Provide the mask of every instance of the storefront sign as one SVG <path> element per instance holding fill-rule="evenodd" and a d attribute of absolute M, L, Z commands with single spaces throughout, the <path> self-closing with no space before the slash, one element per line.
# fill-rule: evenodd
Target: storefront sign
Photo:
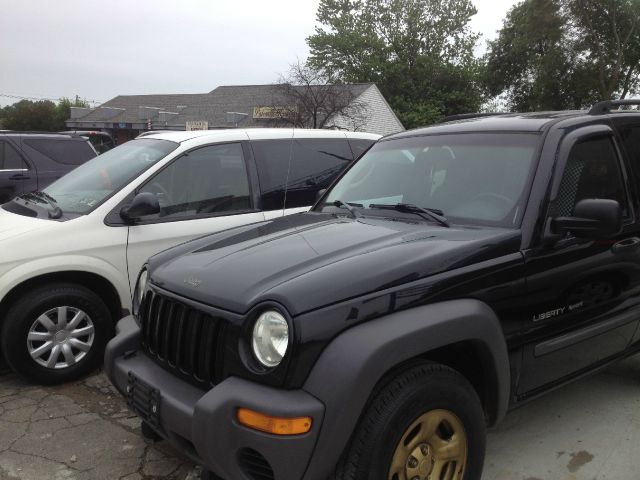
<path fill-rule="evenodd" d="M 186 131 L 191 131 L 208 130 L 208 121 L 186 121 L 185 125 L 186 129 Z"/>
<path fill-rule="evenodd" d="M 266 106 L 264 107 L 254 107 L 253 112 L 253 119 L 270 119 L 287 118 L 291 116 L 297 112 L 297 106 Z"/>

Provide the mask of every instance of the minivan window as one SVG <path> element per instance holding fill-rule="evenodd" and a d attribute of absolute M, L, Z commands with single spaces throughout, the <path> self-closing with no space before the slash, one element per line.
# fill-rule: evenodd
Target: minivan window
<path fill-rule="evenodd" d="M 317 192 L 326 187 L 349 165 L 353 158 L 346 138 L 326 139 L 299 139 L 253 141 L 252 145 L 256 161 L 262 195 L 262 210 L 274 210 L 283 208 L 285 199 L 285 182 L 287 185 L 286 208 L 292 208 L 312 205 L 315 201 Z"/>
<path fill-rule="evenodd" d="M 76 168 L 52 184 L 44 190 L 57 204 L 66 213 L 84 214 L 88 213 L 113 194 L 121 189 L 142 173 L 173 151 L 178 147 L 177 143 L 165 140 L 153 139 L 138 139 L 126 143 L 100 155 Z"/>
<path fill-rule="evenodd" d="M 388 216 L 389 210 L 377 209 L 375 205 L 411 204 L 419 207 L 441 211 L 451 222 L 512 227 L 519 225 L 540 138 L 537 134 L 484 133 L 422 136 L 385 141 L 376 144 L 345 174 L 329 193 L 324 203 L 318 207 L 324 211 L 339 212 L 345 209 L 332 204 L 338 200 L 348 203 L 367 215 Z"/>
<path fill-rule="evenodd" d="M 57 163 L 67 165 L 79 165 L 96 156 L 95 152 L 86 140 L 76 139 L 51 139 L 41 138 L 39 139 L 27 139 L 23 140 L 24 144 L 29 146 Z"/>
<path fill-rule="evenodd" d="M 176 160 L 146 182 L 140 191 L 153 193 L 159 199 L 160 211 L 158 215 L 145 217 L 145 220 L 173 220 L 187 217 L 204 216 L 242 211 L 250 208 L 250 193 L 249 184 L 241 143 L 206 146 L 189 152 Z"/>

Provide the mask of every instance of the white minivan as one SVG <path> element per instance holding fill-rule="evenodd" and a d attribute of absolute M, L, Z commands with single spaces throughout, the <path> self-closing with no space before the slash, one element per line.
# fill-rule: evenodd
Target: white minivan
<path fill-rule="evenodd" d="M 115 322 L 130 310 L 132 293 L 138 273 L 148 257 L 167 248 L 199 236 L 308 209 L 321 189 L 326 188 L 341 171 L 378 139 L 379 135 L 322 130 L 272 129 L 232 129 L 192 132 L 169 132 L 146 135 L 106 152 L 74 170 L 43 190 L 22 195 L 0 207 L 0 347 L 9 366 L 22 375 L 40 383 L 56 383 L 74 379 L 96 367 L 101 361 L 105 344 L 113 334 Z"/>

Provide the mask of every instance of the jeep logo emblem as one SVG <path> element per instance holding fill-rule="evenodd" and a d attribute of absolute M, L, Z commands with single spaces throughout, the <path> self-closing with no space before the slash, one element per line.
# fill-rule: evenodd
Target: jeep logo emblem
<path fill-rule="evenodd" d="M 184 283 L 196 288 L 201 285 L 202 281 L 199 279 L 195 277 L 191 276 L 184 280 Z"/>

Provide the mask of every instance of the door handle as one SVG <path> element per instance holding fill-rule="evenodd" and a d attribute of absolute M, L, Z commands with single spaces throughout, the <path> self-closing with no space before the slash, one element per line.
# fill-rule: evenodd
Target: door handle
<path fill-rule="evenodd" d="M 10 175 L 9 180 L 20 181 L 29 180 L 30 178 L 31 177 L 21 174 L 15 174 L 11 176 Z"/>
<path fill-rule="evenodd" d="M 632 251 L 640 248 L 640 238 L 636 237 L 630 237 L 617 242 L 612 247 L 612 251 L 615 253 L 622 253 Z"/>

